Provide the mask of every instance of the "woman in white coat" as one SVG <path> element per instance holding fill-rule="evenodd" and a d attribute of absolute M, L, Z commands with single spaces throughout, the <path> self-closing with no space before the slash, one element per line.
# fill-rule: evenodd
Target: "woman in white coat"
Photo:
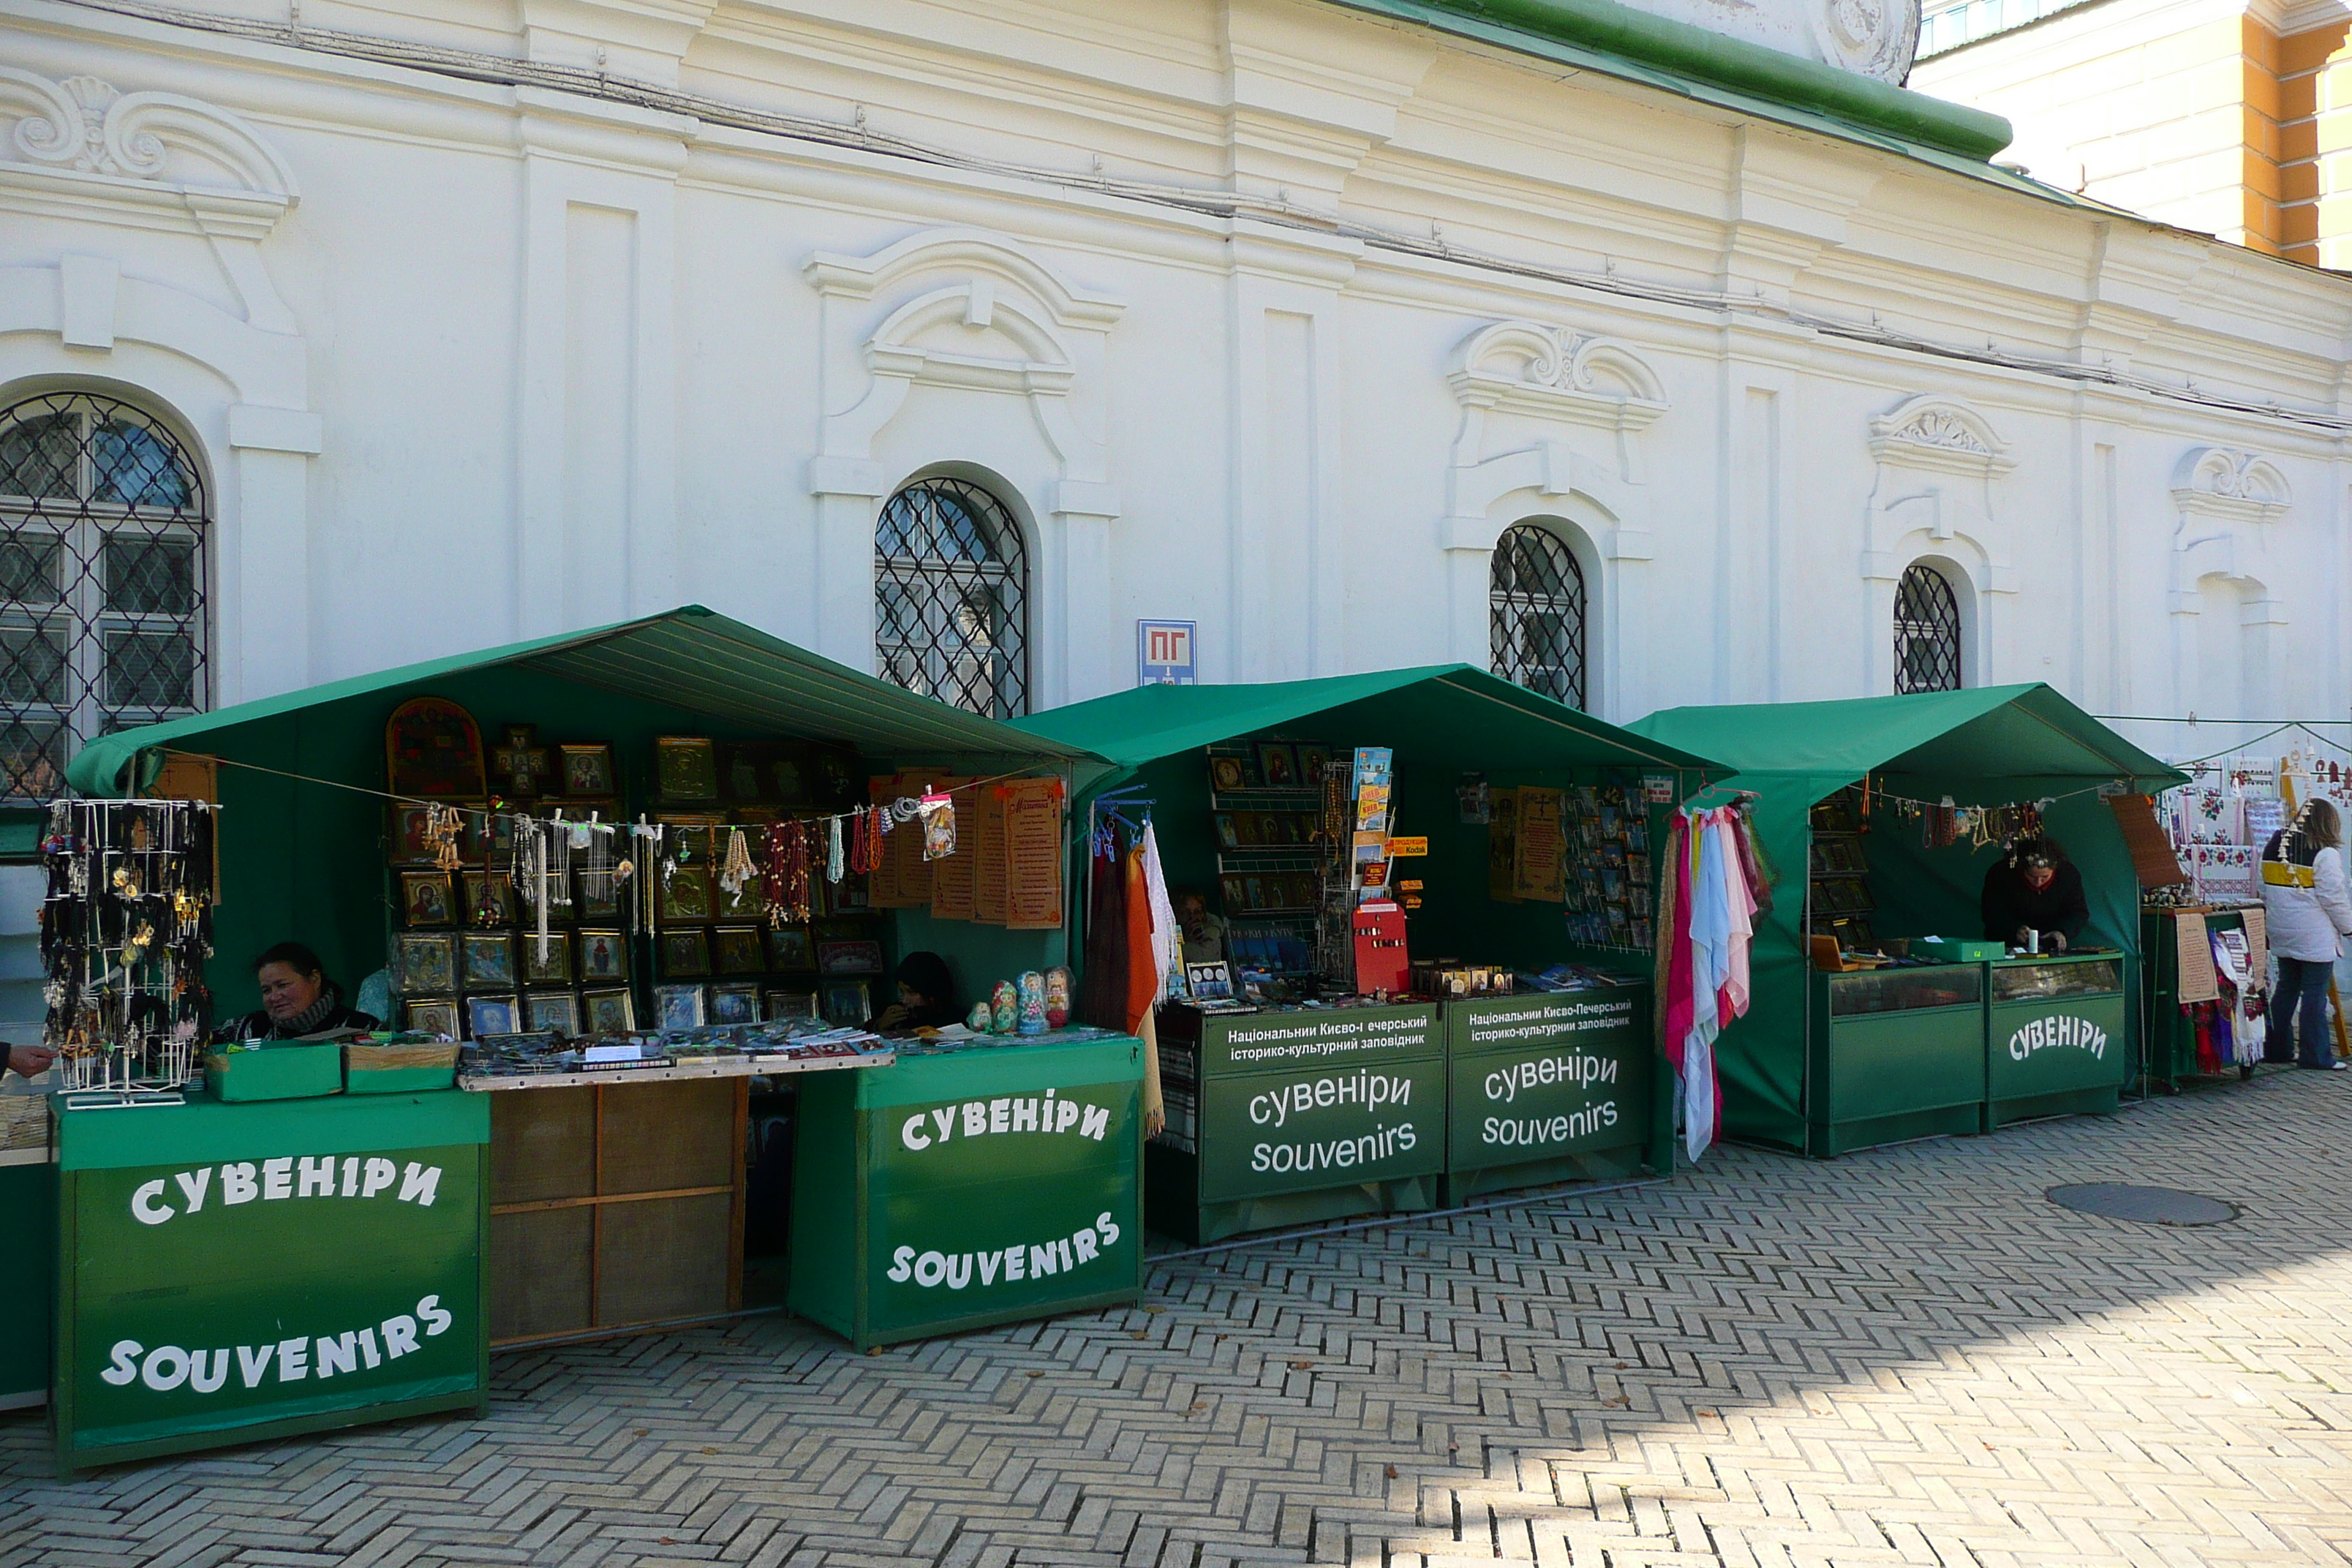
<path fill-rule="evenodd" d="M 2313 795 L 2287 827 L 2273 835 L 2263 849 L 2261 868 L 2268 947 L 2279 964 L 2279 981 L 2266 1014 L 2281 1046 L 2295 1048 L 2299 1067 L 2345 1071 L 2346 1064 L 2334 1059 L 2326 1029 L 2327 985 L 2345 935 L 2352 934 L 2352 897 L 2348 897 L 2338 813 L 2327 800 Z"/>

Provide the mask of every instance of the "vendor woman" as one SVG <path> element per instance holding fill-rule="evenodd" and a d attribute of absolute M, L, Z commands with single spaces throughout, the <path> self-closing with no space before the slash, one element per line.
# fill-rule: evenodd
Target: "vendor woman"
<path fill-rule="evenodd" d="M 896 973 L 899 999 L 878 1014 L 868 1026 L 877 1031 L 910 1031 L 924 1027 L 939 1028 L 961 1021 L 961 1016 L 956 1005 L 953 983 L 945 961 L 936 952 L 919 951 L 905 954 Z"/>
<path fill-rule="evenodd" d="M 262 995 L 263 1007 L 216 1030 L 216 1040 L 290 1039 L 338 1030 L 373 1030 L 381 1026 L 379 1019 L 344 1005 L 339 989 L 325 976 L 321 961 L 312 950 L 299 943 L 285 942 L 270 947 L 255 961 L 255 975 Z"/>
<path fill-rule="evenodd" d="M 2030 933 L 2039 933 L 2039 951 L 2061 953 L 2078 942 L 2090 918 L 2082 879 L 2055 840 L 2043 837 L 2030 837 L 2017 839 L 1984 879 L 1980 902 L 1984 938 L 2015 948 L 2028 948 Z"/>

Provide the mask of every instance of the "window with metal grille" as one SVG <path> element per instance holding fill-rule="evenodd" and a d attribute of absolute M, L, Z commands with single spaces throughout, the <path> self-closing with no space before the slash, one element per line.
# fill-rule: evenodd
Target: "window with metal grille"
<path fill-rule="evenodd" d="M 891 497 L 881 512 L 877 532 L 877 657 L 879 674 L 897 684 L 983 716 L 1011 718 L 1029 711 L 1025 545 L 1015 520 L 989 491 L 961 479 L 940 478 L 916 481 Z"/>
<path fill-rule="evenodd" d="M 125 403 L 91 394 L 56 392 L 0 407 L 0 799 L 44 800 L 64 793 L 64 766 L 77 748 L 97 735 L 201 710 L 208 703 L 207 503 L 197 467 L 179 440 L 161 423 Z"/>
<path fill-rule="evenodd" d="M 1587 595 L 1581 568 L 1564 540 L 1538 525 L 1519 524 L 1504 531 L 1493 552 L 1490 584 L 1490 649 L 1494 673 L 1572 707 L 1584 708 L 1587 696 L 1586 647 Z"/>
<path fill-rule="evenodd" d="M 1961 689 L 1961 627 L 1958 601 L 1949 582 L 1936 567 L 1914 563 L 1901 577 L 1894 614 L 1895 682 L 1896 693 Z"/>

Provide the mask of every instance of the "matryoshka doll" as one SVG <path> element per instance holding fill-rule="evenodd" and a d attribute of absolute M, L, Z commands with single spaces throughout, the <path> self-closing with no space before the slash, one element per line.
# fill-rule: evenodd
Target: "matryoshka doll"
<path fill-rule="evenodd" d="M 1020 1016 L 1018 1028 L 1022 1035 L 1039 1035 L 1046 1032 L 1045 982 L 1042 973 L 1031 971 L 1023 973 L 1019 978 Z"/>
<path fill-rule="evenodd" d="M 1000 981 L 992 993 L 991 1029 L 993 1034 L 1005 1035 L 1013 1034 L 1017 1026 L 1019 1007 L 1016 989 L 1011 981 Z"/>
<path fill-rule="evenodd" d="M 1067 967 L 1057 966 L 1045 973 L 1045 1017 L 1049 1027 L 1058 1029 L 1066 1026 L 1069 1020 L 1071 1006 L 1071 977 Z"/>

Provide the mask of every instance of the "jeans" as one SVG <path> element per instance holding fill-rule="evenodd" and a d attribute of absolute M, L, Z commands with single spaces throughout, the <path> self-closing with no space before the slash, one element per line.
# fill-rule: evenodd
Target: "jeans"
<path fill-rule="evenodd" d="M 2280 980 L 2267 1009 L 2268 1023 L 2283 1047 L 2295 1050 L 2297 1062 L 2305 1067 L 2328 1067 L 2335 1060 L 2327 1027 L 2327 989 L 2333 963 L 2300 960 L 2281 955 L 2276 958 Z"/>

